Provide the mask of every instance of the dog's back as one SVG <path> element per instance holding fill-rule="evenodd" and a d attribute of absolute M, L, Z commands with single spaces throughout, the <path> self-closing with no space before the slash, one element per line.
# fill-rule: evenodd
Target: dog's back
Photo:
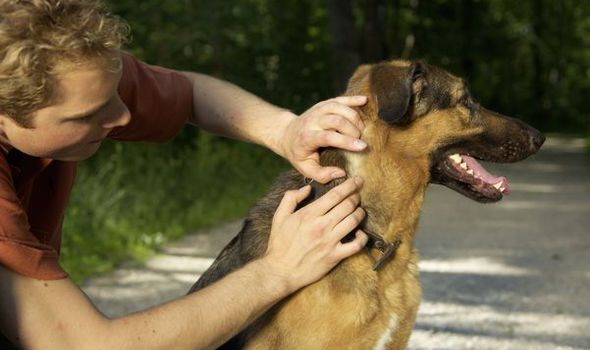
<path fill-rule="evenodd" d="M 240 231 L 224 248 L 210 267 L 191 288 L 189 293 L 195 292 L 206 287 L 246 264 L 250 261 L 259 257 L 265 252 L 267 245 L 274 213 L 279 204 L 282 197 L 286 191 L 298 188 L 303 186 L 303 177 L 293 169 L 280 175 L 271 187 L 265 196 L 260 199 L 249 211 Z M 242 348 L 240 338 L 246 334 L 242 333 L 230 340 L 219 348 L 225 350 Z"/>

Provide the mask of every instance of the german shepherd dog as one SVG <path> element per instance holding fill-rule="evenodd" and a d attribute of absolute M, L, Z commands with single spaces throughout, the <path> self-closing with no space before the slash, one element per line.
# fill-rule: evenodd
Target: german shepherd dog
<path fill-rule="evenodd" d="M 221 349 L 403 349 L 407 346 L 422 295 L 418 277 L 418 257 L 414 248 L 413 239 L 427 186 L 431 183 L 444 185 L 478 202 L 496 202 L 510 191 L 507 178 L 492 175 L 479 164 L 478 160 L 497 162 L 517 162 L 538 151 L 544 141 L 544 136 L 524 123 L 483 108 L 472 97 L 464 81 L 437 67 L 421 62 L 398 60 L 360 66 L 349 81 L 346 95 L 366 95 L 370 100 L 357 110 L 366 126 L 361 138 L 369 145 L 365 151 L 357 153 L 328 148 L 321 152 L 321 164 L 336 165 L 346 170 L 349 176 L 360 175 L 365 181 L 360 193 L 361 205 L 368 215 L 360 226 L 371 238 L 365 250 L 343 261 L 321 280 L 300 290 L 276 305 L 246 329 L 221 347 Z M 269 191 L 249 212 L 241 231 L 223 250 L 212 265 L 192 288 L 191 292 L 201 289 L 265 253 L 273 215 L 285 191 L 303 187 L 305 180 L 301 174 L 291 170 L 281 175 Z M 323 185 L 315 183 L 308 202 L 322 195 L 342 180 Z"/>

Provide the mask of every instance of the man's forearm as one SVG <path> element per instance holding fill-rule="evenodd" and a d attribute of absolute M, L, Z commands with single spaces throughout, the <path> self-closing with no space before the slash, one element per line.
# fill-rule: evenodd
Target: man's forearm
<path fill-rule="evenodd" d="M 0 288 L 2 309 L 10 309 L 11 304 L 15 309 L 16 319 L 6 319 L 7 315 L 3 312 L 0 322 L 4 331 L 12 340 L 17 339 L 26 349 L 209 349 L 218 346 L 241 330 L 279 300 L 292 292 L 283 277 L 270 274 L 263 260 L 257 260 L 208 287 L 198 292 L 151 309 L 117 319 L 109 320 L 100 315 L 92 306 L 83 293 L 70 280 L 50 281 L 40 281 L 20 276 L 0 267 L 0 281 L 11 288 Z"/>
<path fill-rule="evenodd" d="M 189 122 L 211 132 L 229 137 L 262 145 L 268 147 L 276 153 L 282 155 L 280 135 L 283 135 L 282 131 L 292 119 L 296 117 L 292 112 L 273 105 L 231 83 L 198 73 L 186 72 L 184 74 L 190 79 L 193 84 L 194 115 L 190 118 Z"/>
<path fill-rule="evenodd" d="M 121 336 L 128 334 L 144 334 L 145 344 L 136 348 L 149 349 L 153 348 L 170 349 L 195 349 L 196 343 L 198 349 L 215 349 L 243 329 L 279 300 L 286 296 L 290 291 L 281 277 L 268 275 L 263 261 L 259 260 L 247 265 L 243 268 L 206 288 L 185 297 L 144 312 L 132 315 L 113 321 L 111 325 L 113 331 Z M 129 339 L 133 342 L 131 348 L 137 345 L 136 339 Z"/>
<path fill-rule="evenodd" d="M 230 83 L 209 76 L 188 72 L 184 74 L 191 80 L 193 87 L 193 96 L 194 112 L 188 122 L 215 133 L 265 146 L 286 159 L 303 175 L 321 183 L 325 183 L 345 175 L 344 170 L 336 166 L 322 166 L 319 161 L 319 149 L 332 147 L 350 151 L 363 151 L 367 145 L 360 139 L 364 125 L 357 109 L 367 103 L 367 96 L 340 96 L 317 103 L 298 116 L 287 110 L 274 106 Z"/>

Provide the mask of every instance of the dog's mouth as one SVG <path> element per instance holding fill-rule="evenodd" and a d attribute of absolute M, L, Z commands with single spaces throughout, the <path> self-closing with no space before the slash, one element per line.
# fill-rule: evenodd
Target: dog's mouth
<path fill-rule="evenodd" d="M 471 198 L 480 202 L 494 202 L 500 200 L 510 192 L 508 180 L 504 177 L 491 174 L 472 155 L 457 153 L 448 153 L 440 157 L 433 167 L 432 182 L 441 184 L 451 188 Z"/>

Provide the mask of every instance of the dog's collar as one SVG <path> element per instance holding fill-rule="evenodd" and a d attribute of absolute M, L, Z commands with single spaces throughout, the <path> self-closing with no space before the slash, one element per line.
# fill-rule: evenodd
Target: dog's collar
<path fill-rule="evenodd" d="M 378 250 L 381 255 L 380 257 L 376 259 L 372 266 L 373 271 L 377 270 L 387 262 L 395 257 L 396 250 L 402 243 L 401 239 L 397 239 L 392 242 L 388 242 L 380 235 L 366 229 L 365 227 L 360 228 L 369 236 L 369 240 L 365 248 L 369 250 L 374 249 Z M 303 181 L 305 185 L 311 185 L 312 189 L 312 196 L 315 197 L 318 193 L 318 184 L 311 179 L 304 177 Z M 352 234 L 350 234 L 343 240 L 347 241 L 352 239 Z M 332 185 L 327 187 L 334 187 L 336 183 L 333 181 Z"/>
<path fill-rule="evenodd" d="M 402 242 L 400 238 L 392 242 L 388 242 L 384 240 L 382 236 L 363 228 L 363 232 L 364 232 L 369 236 L 369 240 L 366 246 L 367 249 L 375 249 L 379 251 L 382 255 L 377 259 L 376 259 L 372 266 L 372 270 L 375 271 L 377 270 L 387 262 L 395 257 L 395 253 Z"/>

